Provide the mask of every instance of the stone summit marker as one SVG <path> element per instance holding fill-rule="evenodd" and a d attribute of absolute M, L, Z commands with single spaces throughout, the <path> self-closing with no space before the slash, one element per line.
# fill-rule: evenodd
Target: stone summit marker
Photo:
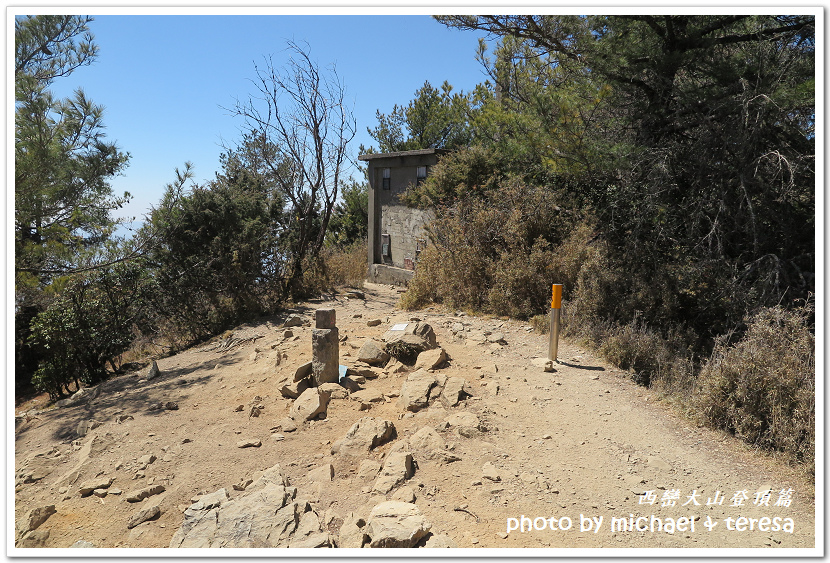
<path fill-rule="evenodd" d="M 312 331 L 312 375 L 314 386 L 319 386 L 325 383 L 337 383 L 339 379 L 339 332 L 336 326 L 336 309 L 318 309 L 315 313 L 315 327 Z"/>

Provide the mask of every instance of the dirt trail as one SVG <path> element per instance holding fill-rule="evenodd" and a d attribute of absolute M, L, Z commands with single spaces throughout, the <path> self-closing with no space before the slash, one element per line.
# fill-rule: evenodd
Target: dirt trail
<path fill-rule="evenodd" d="M 722 434 L 689 424 L 620 372 L 567 342 L 561 342 L 556 373 L 546 373 L 530 360 L 547 354 L 547 337 L 533 333 L 523 322 L 451 314 L 437 308 L 411 313 L 394 308 L 399 296 L 392 287 L 366 284 L 364 300 L 339 297 L 304 304 L 295 311 L 310 317 L 317 307 L 335 307 L 341 337 L 341 364 L 351 365 L 366 338 L 380 338 L 391 325 L 417 318 L 430 324 L 450 359 L 437 373 L 465 378 L 473 395 L 449 410 L 437 403 L 416 413 L 405 413 L 396 397 L 408 373 L 384 373 L 363 386 L 383 393 L 387 399 L 362 412 L 359 400 L 331 399 L 326 419 L 307 423 L 292 433 L 278 427 L 293 402 L 282 397 L 274 383 L 311 359 L 311 327 L 294 327 L 286 340 L 278 319 L 240 327 L 232 334 L 241 344 L 223 352 L 212 343 L 157 361 L 162 374 L 149 382 L 132 373 L 102 384 L 98 398 L 78 406 L 47 409 L 15 422 L 15 518 L 19 521 L 32 508 L 54 504 L 57 510 L 37 529 L 50 531 L 45 547 L 68 547 L 80 539 L 101 547 L 167 547 L 193 497 L 225 487 L 234 498 L 233 486 L 278 462 L 297 488 L 310 487 L 308 471 L 326 462 L 334 465 L 335 479 L 320 490 L 315 509 L 339 517 L 381 500 L 370 495 L 372 481 L 357 474 L 360 461 L 331 454 L 331 446 L 360 418 L 367 415 L 394 421 L 400 441 L 426 426 L 437 427 L 459 461 L 444 464 L 416 457 L 418 469 L 408 483 L 415 490 L 417 506 L 432 524 L 433 532 L 449 536 L 459 547 L 514 548 L 811 548 L 815 546 L 815 507 L 811 485 L 794 470 Z M 125 524 L 140 506 L 126 501 L 124 492 L 160 483 L 166 490 L 152 499 L 161 509 L 161 517 L 128 530 Z M 484 430 L 462 435 L 440 424 L 451 414 L 465 411 L 477 415 Z M 95 477 L 112 478 L 121 495 L 80 497 L 78 486 Z M 372 451 L 369 457 L 379 461 L 395 446 L 397 439 Z M 78 424 L 92 419 L 101 424 L 78 438 Z M 246 438 L 261 439 L 262 447 L 238 448 L 237 442 Z M 158 458 L 143 469 L 140 458 L 148 453 Z M 500 480 L 484 477 L 485 464 Z M 747 498 L 737 507 L 735 497 L 742 490 Z M 249 414 L 255 405 L 263 405 L 259 417 Z M 367 327 L 369 319 L 382 319 L 379 326 Z M 176 402 L 178 409 L 154 408 Z M 766 499 L 757 491 L 772 490 Z"/>

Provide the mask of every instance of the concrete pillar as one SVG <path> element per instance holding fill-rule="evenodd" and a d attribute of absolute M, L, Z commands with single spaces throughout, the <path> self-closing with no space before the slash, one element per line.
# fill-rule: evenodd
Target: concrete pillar
<path fill-rule="evenodd" d="M 334 309 L 318 309 L 315 313 L 315 327 L 312 331 L 312 377 L 314 386 L 318 386 L 324 383 L 337 383 L 339 379 L 339 332 L 336 326 L 336 314 Z"/>

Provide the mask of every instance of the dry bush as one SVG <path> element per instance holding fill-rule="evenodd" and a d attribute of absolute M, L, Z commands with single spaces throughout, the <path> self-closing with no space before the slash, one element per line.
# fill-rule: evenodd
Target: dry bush
<path fill-rule="evenodd" d="M 560 206 L 560 196 L 552 189 L 529 187 L 512 181 L 488 199 L 468 197 L 438 211 L 437 217 L 430 227 L 432 244 L 421 256 L 415 277 L 410 284 L 401 305 L 406 308 L 419 308 L 431 302 L 443 302 L 449 306 L 503 316 L 526 319 L 549 309 L 551 283 L 562 283 L 566 294 L 573 289 L 581 264 L 593 250 L 589 245 L 592 229 L 589 223 L 580 220 Z"/>
<path fill-rule="evenodd" d="M 342 247 L 326 248 L 320 253 L 325 264 L 329 284 L 336 286 L 362 287 L 367 275 L 367 242 L 365 239 Z"/>
<path fill-rule="evenodd" d="M 336 246 L 324 247 L 317 258 L 306 267 L 302 279 L 303 294 L 307 296 L 313 296 L 337 287 L 361 287 L 367 276 L 367 243 L 364 239 L 345 246 Z"/>
<path fill-rule="evenodd" d="M 729 345 L 725 337 L 720 340 L 709 361 L 700 373 L 698 381 L 700 413 L 710 425 L 723 429 L 758 447 L 785 452 L 797 460 L 811 466 L 815 460 L 815 339 L 808 324 L 813 311 L 810 307 L 794 310 L 773 307 L 763 309 L 749 321 L 747 330 L 743 338 L 733 345 Z"/>

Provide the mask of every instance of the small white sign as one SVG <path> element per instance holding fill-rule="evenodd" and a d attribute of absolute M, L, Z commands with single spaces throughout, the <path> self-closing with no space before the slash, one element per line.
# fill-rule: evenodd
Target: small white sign
<path fill-rule="evenodd" d="M 408 325 L 408 323 L 400 323 L 402 324 L 397 324 L 393 326 L 390 330 L 393 331 L 404 331 Z"/>

